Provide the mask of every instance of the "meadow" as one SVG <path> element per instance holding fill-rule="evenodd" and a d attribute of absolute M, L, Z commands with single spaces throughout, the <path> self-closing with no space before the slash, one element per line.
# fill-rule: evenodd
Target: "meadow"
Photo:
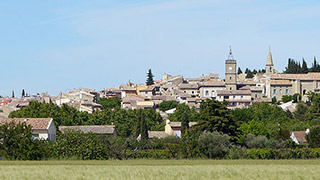
<path fill-rule="evenodd" d="M 243 179 L 262 180 L 279 179 L 284 180 L 295 179 L 320 179 L 320 160 L 137 160 L 119 161 L 115 160 L 103 161 L 84 161 L 72 160 L 70 161 L 0 161 L 0 175 L 2 180 L 8 180 L 25 179 L 29 180 L 40 179 L 52 180 L 61 179 L 131 179 L 139 180 L 144 179 L 164 179 L 168 180 L 173 179 L 221 179 L 225 180 L 232 179 Z"/>

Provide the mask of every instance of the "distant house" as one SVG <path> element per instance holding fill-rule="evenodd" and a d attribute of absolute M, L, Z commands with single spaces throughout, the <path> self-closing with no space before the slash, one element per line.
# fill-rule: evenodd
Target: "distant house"
<path fill-rule="evenodd" d="M 3 124 L 12 122 L 16 123 L 16 124 L 25 122 L 26 124 L 31 126 L 32 128 L 32 135 L 34 139 L 47 139 L 51 141 L 55 141 L 56 139 L 56 127 L 54 122 L 52 118 L 0 118 L 0 124 L 3 125 Z"/>
<path fill-rule="evenodd" d="M 165 128 L 165 133 L 170 136 L 174 136 L 181 137 L 181 122 L 172 122 L 169 120 L 167 120 Z M 189 127 L 191 127 L 196 124 L 198 123 L 196 122 L 189 122 Z"/>
<path fill-rule="evenodd" d="M 302 144 L 307 143 L 306 137 L 305 136 L 310 132 L 308 128 L 306 131 L 292 131 L 290 137 L 296 144 Z"/>
<path fill-rule="evenodd" d="M 67 129 L 77 130 L 81 131 L 85 133 L 90 133 L 102 135 L 108 135 L 117 136 L 116 131 L 115 125 L 87 125 L 83 126 L 60 126 L 59 129 L 63 134 Z"/>

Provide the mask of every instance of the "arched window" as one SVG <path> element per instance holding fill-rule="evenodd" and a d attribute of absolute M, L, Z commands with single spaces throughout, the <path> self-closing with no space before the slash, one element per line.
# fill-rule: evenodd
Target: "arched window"
<path fill-rule="evenodd" d="M 272 67 L 269 67 L 269 72 L 272 72 Z"/>

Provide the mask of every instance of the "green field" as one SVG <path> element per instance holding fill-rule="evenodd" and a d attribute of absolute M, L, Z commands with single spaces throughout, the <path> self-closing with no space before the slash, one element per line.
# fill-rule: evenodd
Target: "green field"
<path fill-rule="evenodd" d="M 320 160 L 138 160 L 118 161 L 114 160 L 106 161 L 78 161 L 0 161 L 0 180 L 13 179 L 11 180 L 22 179 L 47 179 L 45 180 L 67 179 L 134 179 L 138 180 L 143 179 L 198 179 L 250 179 L 254 180 L 275 179 L 320 179 Z"/>

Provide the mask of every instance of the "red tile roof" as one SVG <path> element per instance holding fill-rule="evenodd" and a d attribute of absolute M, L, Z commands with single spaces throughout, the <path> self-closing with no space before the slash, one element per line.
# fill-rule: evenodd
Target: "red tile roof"
<path fill-rule="evenodd" d="M 305 143 L 307 142 L 307 141 L 305 137 L 306 136 L 306 132 L 304 131 L 295 131 L 291 132 L 293 133 L 299 143 L 302 143 L 300 142 Z"/>
<path fill-rule="evenodd" d="M 52 120 L 52 118 L 0 118 L 0 124 L 11 123 L 9 122 L 21 123 L 26 122 L 27 125 L 31 125 L 32 127 L 32 129 L 48 129 L 49 125 Z"/>

